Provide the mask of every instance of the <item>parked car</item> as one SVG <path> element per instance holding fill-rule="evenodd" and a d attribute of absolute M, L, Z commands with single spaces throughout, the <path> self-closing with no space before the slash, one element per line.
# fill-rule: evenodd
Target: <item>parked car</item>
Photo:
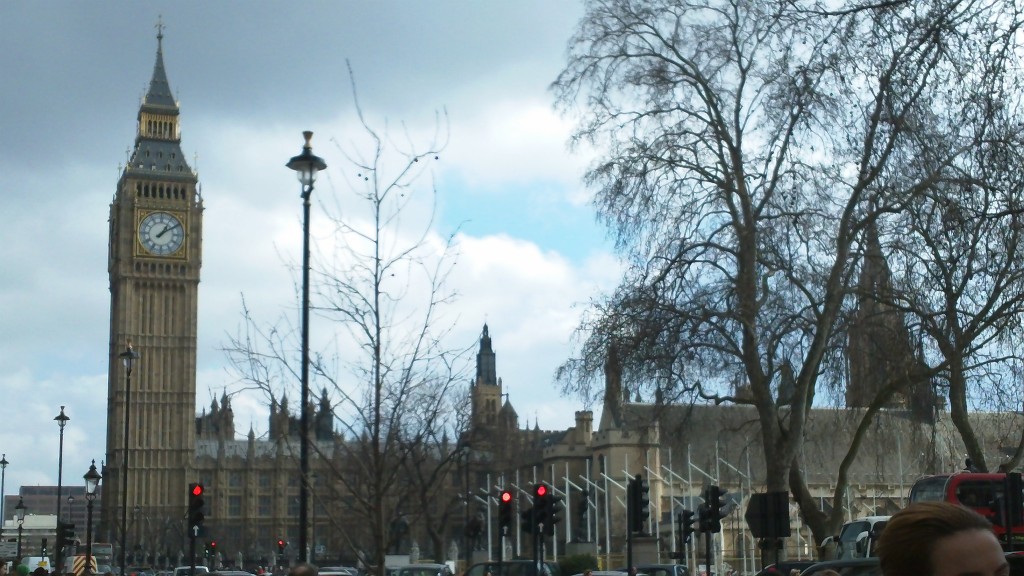
<path fill-rule="evenodd" d="M 537 576 L 533 561 L 524 559 L 517 559 L 504 561 L 499 565 L 497 561 L 479 563 L 471 566 L 467 571 L 465 576 L 485 576 L 488 572 L 493 576 Z M 561 576 L 561 572 L 557 564 L 552 562 L 544 562 L 543 576 Z"/>
<path fill-rule="evenodd" d="M 326 566 L 316 571 L 319 576 L 359 576 L 359 569 L 346 566 Z"/>
<path fill-rule="evenodd" d="M 878 557 L 870 557 L 866 558 L 861 558 L 825 561 L 818 562 L 801 571 L 801 576 L 819 576 L 826 570 L 832 570 L 839 573 L 842 576 L 881 576 L 881 571 Z"/>
<path fill-rule="evenodd" d="M 687 566 L 679 564 L 636 564 L 637 574 L 643 574 L 647 576 L 691 576 Z M 624 567 L 617 570 L 624 572 L 629 571 Z"/>
<path fill-rule="evenodd" d="M 209 576 L 256 576 L 251 573 L 246 571 L 236 570 L 218 570 L 209 573 Z"/>
<path fill-rule="evenodd" d="M 447 564 L 411 564 L 409 565 L 400 567 L 395 570 L 394 576 L 453 576 L 452 572 Z"/>
<path fill-rule="evenodd" d="M 190 576 L 191 566 L 179 566 L 174 568 L 173 572 L 173 576 Z M 195 574 L 206 574 L 210 572 L 207 566 L 199 565 L 195 565 Z"/>
<path fill-rule="evenodd" d="M 359 570 L 353 567 L 335 566 L 327 566 L 319 568 L 318 573 L 319 576 L 360 576 Z"/>
<path fill-rule="evenodd" d="M 755 576 L 767 576 L 778 575 L 787 576 L 795 569 L 802 572 L 806 569 L 820 562 L 815 560 L 813 561 L 785 561 L 768 565 L 757 572 Z"/>

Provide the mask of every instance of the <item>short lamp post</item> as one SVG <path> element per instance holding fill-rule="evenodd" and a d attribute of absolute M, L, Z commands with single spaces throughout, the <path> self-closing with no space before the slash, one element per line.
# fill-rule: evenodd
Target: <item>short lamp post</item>
<path fill-rule="evenodd" d="M 298 550 L 300 563 L 308 560 L 308 544 L 309 520 L 308 516 L 309 492 L 309 412 L 306 408 L 309 402 L 309 312 L 310 306 L 309 293 L 310 257 L 310 200 L 317 172 L 326 168 L 324 160 L 312 153 L 311 142 L 313 132 L 306 130 L 303 134 L 305 141 L 301 154 L 290 159 L 286 166 L 296 172 L 302 188 L 301 195 L 303 202 L 303 259 L 302 282 L 301 383 L 300 423 L 300 475 L 299 514 L 299 539 Z"/>
<path fill-rule="evenodd" d="M 96 497 L 96 492 L 102 477 L 98 472 L 95 466 L 95 461 L 93 460 L 89 469 L 84 476 L 85 484 L 85 497 L 87 501 L 86 543 L 86 556 L 84 565 L 87 573 L 91 572 L 92 560 L 92 544 L 93 504 Z"/>
<path fill-rule="evenodd" d="M 23 526 L 26 510 L 22 497 L 19 497 L 19 501 L 15 508 L 18 525 L 17 554 L 17 558 L 21 560 L 22 542 L 22 536 Z"/>

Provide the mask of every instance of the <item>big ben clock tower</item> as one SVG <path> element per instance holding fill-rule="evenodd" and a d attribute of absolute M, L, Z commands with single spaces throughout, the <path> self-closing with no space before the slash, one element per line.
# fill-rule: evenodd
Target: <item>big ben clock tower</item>
<path fill-rule="evenodd" d="M 110 207 L 108 267 L 111 297 L 106 462 L 103 484 L 102 524 L 98 538 L 107 537 L 132 549 L 137 538 L 179 547 L 188 486 L 194 469 L 198 284 L 200 280 L 203 208 L 196 173 L 189 167 L 180 147 L 179 107 L 170 90 L 162 58 L 162 26 L 158 25 L 156 61 L 149 87 L 139 109 L 134 151 L 121 175 Z M 123 358 L 129 348 L 137 357 L 128 371 Z"/>

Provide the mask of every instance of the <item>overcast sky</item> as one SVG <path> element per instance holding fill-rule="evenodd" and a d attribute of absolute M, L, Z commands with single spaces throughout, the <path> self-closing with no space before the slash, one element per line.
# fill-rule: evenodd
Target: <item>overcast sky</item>
<path fill-rule="evenodd" d="M 570 352 L 570 337 L 586 301 L 616 283 L 618 267 L 603 229 L 596 221 L 581 176 L 588 159 L 567 149 L 570 122 L 554 112 L 548 87 L 564 64 L 567 41 L 583 11 L 576 0 L 444 1 L 204 2 L 0 2 L 0 264 L 0 391 L 4 399 L 0 449 L 7 457 L 6 493 L 15 493 L 20 485 L 56 484 L 58 429 L 53 419 L 63 404 L 71 419 L 65 433 L 63 484 L 80 484 L 91 459 L 104 460 L 109 304 L 107 265 L 108 211 L 122 165 L 134 140 L 138 107 L 154 68 L 158 16 L 164 24 L 164 60 L 170 84 L 181 105 L 182 148 L 199 174 L 205 206 L 202 280 L 200 285 L 197 406 L 201 409 L 234 385 L 223 348 L 241 323 L 242 297 L 267 322 L 295 310 L 294 274 L 287 266 L 301 251 L 301 202 L 294 174 L 282 165 L 302 148 L 301 131 L 314 130 L 314 150 L 330 164 L 315 193 L 321 202 L 343 178 L 339 148 L 358 131 L 345 61 L 353 66 L 361 104 L 371 124 L 393 128 L 404 123 L 415 137 L 433 129 L 436 111 L 448 111 L 451 141 L 434 168 L 441 212 L 435 231 L 442 236 L 459 229 L 459 260 L 453 284 L 459 292 L 457 346 L 474 346 L 486 321 L 497 353 L 497 369 L 523 424 L 552 430 L 570 426 L 581 401 L 558 396 L 552 374 Z M 234 401 L 238 432 L 267 432 L 267 409 L 261 397 L 243 395 Z"/>

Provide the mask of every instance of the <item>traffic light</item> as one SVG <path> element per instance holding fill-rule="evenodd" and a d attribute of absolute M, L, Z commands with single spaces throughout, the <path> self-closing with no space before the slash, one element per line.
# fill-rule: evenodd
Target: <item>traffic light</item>
<path fill-rule="evenodd" d="M 712 527 L 710 510 L 706 502 L 698 506 L 697 516 L 698 514 L 698 530 L 703 533 L 713 532 Z"/>
<path fill-rule="evenodd" d="M 534 513 L 533 522 L 534 526 L 539 525 L 548 526 L 548 515 L 550 511 L 548 499 L 550 494 L 549 488 L 544 484 L 537 484 L 534 489 L 534 506 L 533 504 Z"/>
<path fill-rule="evenodd" d="M 724 516 L 723 507 L 724 509 L 723 499 L 728 492 L 716 485 L 712 485 L 707 488 L 707 505 L 709 510 L 710 522 L 710 532 L 721 532 L 721 520 Z"/>
<path fill-rule="evenodd" d="M 283 554 L 285 550 L 286 544 L 286 543 L 283 539 L 279 539 L 277 540 L 278 552 L 279 554 Z"/>
<path fill-rule="evenodd" d="M 554 536 L 556 525 L 562 521 L 561 515 L 564 509 L 561 502 L 561 498 L 557 496 L 550 490 L 546 497 L 546 511 L 545 516 L 547 520 L 544 525 L 544 533 L 549 536 Z"/>
<path fill-rule="evenodd" d="M 187 517 L 189 525 L 189 536 L 196 537 L 203 524 L 205 516 L 204 513 L 204 488 L 202 484 L 192 482 L 189 486 L 188 507 Z"/>
<path fill-rule="evenodd" d="M 649 506 L 649 487 L 645 479 L 639 473 L 635 477 L 630 479 L 627 486 L 627 520 L 629 531 L 644 533 L 646 528 L 646 524 L 650 515 Z"/>
<path fill-rule="evenodd" d="M 56 546 L 58 551 L 63 551 L 65 547 L 73 545 L 76 538 L 74 530 L 75 526 L 74 524 L 57 521 L 56 540 Z"/>
<path fill-rule="evenodd" d="M 1024 524 L 1024 484 L 1020 473 L 1007 473 L 1005 480 L 1005 503 L 1007 514 L 1007 525 L 1014 527 Z"/>
<path fill-rule="evenodd" d="M 695 532 L 694 524 L 695 520 L 693 511 L 684 509 L 678 513 L 678 529 L 681 535 L 681 540 L 683 544 L 690 542 L 692 536 Z"/>
<path fill-rule="evenodd" d="M 520 512 L 521 521 L 520 530 L 525 533 L 533 533 L 535 523 L 533 518 L 534 516 L 535 507 L 531 506 L 530 508 L 524 510 Z"/>
<path fill-rule="evenodd" d="M 208 547 L 208 553 L 211 557 L 216 555 L 216 549 L 217 545 L 216 541 L 210 541 Z"/>
<path fill-rule="evenodd" d="M 513 500 L 512 493 L 507 490 L 502 490 L 499 495 L 498 511 L 499 529 L 500 533 L 504 535 L 508 533 L 508 529 L 510 529 L 513 521 Z"/>
<path fill-rule="evenodd" d="M 646 531 L 646 525 L 650 516 L 649 501 L 649 483 L 639 474 L 635 477 L 636 489 L 636 503 L 637 515 L 636 520 L 638 525 L 637 531 L 643 533 Z"/>

